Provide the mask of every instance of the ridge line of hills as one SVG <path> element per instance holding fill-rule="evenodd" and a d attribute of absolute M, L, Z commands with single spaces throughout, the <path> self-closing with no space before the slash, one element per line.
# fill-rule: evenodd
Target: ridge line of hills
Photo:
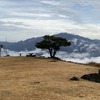
<path fill-rule="evenodd" d="M 100 40 L 86 38 L 78 35 L 76 35 L 65 33 L 58 33 L 60 34 L 56 34 L 53 36 L 65 38 L 69 41 L 70 41 L 72 45 L 69 47 L 65 47 L 67 48 L 63 47 L 62 46 L 61 51 L 67 52 L 70 53 L 74 53 L 72 52 L 77 53 L 90 53 L 91 56 L 95 57 L 100 56 Z M 0 44 L 3 44 L 5 48 L 7 48 L 8 50 L 15 51 L 19 51 L 17 52 L 23 51 L 27 51 L 25 50 L 29 51 L 37 49 L 35 47 L 35 43 L 40 41 L 44 38 L 40 37 L 36 37 L 38 38 L 31 38 L 24 41 L 14 42 L 0 42 Z"/>

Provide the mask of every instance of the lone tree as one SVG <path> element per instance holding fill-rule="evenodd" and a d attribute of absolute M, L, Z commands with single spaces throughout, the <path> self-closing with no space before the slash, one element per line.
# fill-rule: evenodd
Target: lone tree
<path fill-rule="evenodd" d="M 1 56 L 1 50 L 3 47 L 2 43 L 1 45 L 0 43 L 0 58 Z"/>
<path fill-rule="evenodd" d="M 46 35 L 42 38 L 44 38 L 41 42 L 37 42 L 35 46 L 38 48 L 43 49 L 48 49 L 49 50 L 50 56 L 51 58 L 55 58 L 55 56 L 58 50 L 59 52 L 60 48 L 60 47 L 65 46 L 69 46 L 72 44 L 65 39 L 66 38 L 57 37 Z"/>

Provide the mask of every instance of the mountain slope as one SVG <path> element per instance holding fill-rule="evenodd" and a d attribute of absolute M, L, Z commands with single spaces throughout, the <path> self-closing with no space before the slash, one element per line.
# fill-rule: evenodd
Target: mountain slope
<path fill-rule="evenodd" d="M 83 36 L 74 35 L 66 33 L 60 33 L 55 35 L 56 37 L 60 37 L 65 38 L 69 41 L 70 41 L 72 45 L 69 47 L 63 47 L 62 46 L 61 51 L 64 51 L 70 53 L 74 52 L 75 53 L 90 53 L 92 57 L 93 56 L 100 56 L 100 40 L 94 40 L 87 38 L 81 37 Z M 34 38 L 28 39 L 24 41 L 20 41 L 15 43 L 6 42 L 8 43 L 4 42 L 0 42 L 0 43 L 4 45 L 7 49 L 15 51 L 22 51 L 29 50 L 27 51 L 34 50 L 35 48 L 35 44 L 43 39 L 42 37 L 37 37 L 39 38 Z"/>
<path fill-rule="evenodd" d="M 100 56 L 100 40 L 94 40 L 87 38 L 82 37 L 77 35 L 67 34 L 69 33 L 65 34 L 67 33 L 62 33 L 58 34 L 55 36 L 65 38 L 71 42 L 73 44 L 71 46 L 66 48 L 62 48 L 62 50 L 69 52 L 84 53 L 90 53 L 92 57 L 93 56 Z"/>

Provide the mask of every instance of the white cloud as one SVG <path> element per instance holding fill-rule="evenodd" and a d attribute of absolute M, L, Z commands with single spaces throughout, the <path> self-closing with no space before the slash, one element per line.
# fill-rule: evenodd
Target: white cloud
<path fill-rule="evenodd" d="M 59 2 L 55 1 L 51 1 L 43 0 L 41 1 L 39 1 L 45 4 L 54 5 L 59 5 Z"/>
<path fill-rule="evenodd" d="M 21 13 L 15 12 L 11 12 L 11 15 L 19 16 L 23 16 L 23 17 L 27 16 L 36 17 L 51 17 L 51 15 L 49 14 L 44 14 L 46 13 L 42 14 L 44 13 L 39 14 L 41 13 L 37 14 L 38 13 L 34 14 L 36 13 L 23 13 L 25 12 Z"/>
<path fill-rule="evenodd" d="M 56 56 L 57 57 L 58 57 L 63 60 L 68 61 L 80 63 L 84 63 L 95 62 L 100 63 L 100 57 L 90 57 L 90 54 L 86 53 L 82 53 L 82 54 L 75 53 L 69 54 L 65 52 L 58 52 Z M 42 56 L 49 57 L 49 53 L 46 51 L 44 51 L 40 49 L 36 49 L 33 51 L 23 51 L 19 52 L 11 51 L 7 50 L 7 54 L 9 54 L 11 56 L 20 56 L 20 52 L 22 56 L 25 56 L 30 53 L 36 54 L 38 56 Z M 2 56 L 6 56 L 6 53 L 3 49 L 2 52 Z"/>
<path fill-rule="evenodd" d="M 38 34 L 38 35 L 36 34 L 35 36 L 37 35 L 38 36 L 39 36 L 40 33 L 40 37 L 42 35 L 44 35 L 48 33 L 56 33 L 63 32 L 67 31 L 65 32 L 75 33 L 79 35 L 95 39 L 96 38 L 98 38 L 99 40 L 100 36 L 99 34 L 100 30 L 100 25 L 98 24 L 94 25 L 96 24 L 77 24 L 69 21 L 68 23 L 68 21 L 66 22 L 63 20 L 37 20 L 39 19 L 35 20 L 29 19 L 13 18 L 4 18 L 0 19 L 0 21 L 4 23 L 3 26 L 11 28 L 13 27 L 12 26 L 17 28 L 21 28 L 22 30 L 20 31 L 21 35 L 22 34 L 27 34 L 28 33 L 31 32 L 33 33 L 35 31 L 35 33 L 39 33 Z M 22 33 L 21 33 L 22 31 L 26 33 Z M 26 31 L 27 28 L 27 32 L 27 33 L 26 32 L 24 31 Z M 9 27 L 10 25 L 11 27 Z M 19 34 L 19 30 L 18 33 Z M 36 31 L 37 30 L 37 32 Z"/>
<path fill-rule="evenodd" d="M 100 16 L 99 12 L 100 6 L 100 1 L 98 0 L 1 0 L 0 3 L 0 13 L 1 13 L 0 17 L 0 21 L 1 21 L 4 23 L 0 25 L 0 33 L 8 34 L 9 31 L 10 36 L 13 36 L 13 34 L 17 36 L 18 33 L 22 34 L 21 37 L 24 33 L 25 35 L 23 36 L 28 36 L 29 32 L 33 32 L 31 33 L 30 33 L 32 36 L 32 38 L 34 34 L 31 34 L 34 33 L 39 33 L 34 35 L 36 36 L 40 36 L 49 33 L 53 33 L 66 32 L 64 31 L 69 32 L 75 34 L 76 34 L 87 37 L 92 38 L 100 39 L 100 20 L 99 22 Z M 16 38 L 16 41 L 20 39 L 18 38 Z M 13 32 L 14 29 L 14 34 Z"/>

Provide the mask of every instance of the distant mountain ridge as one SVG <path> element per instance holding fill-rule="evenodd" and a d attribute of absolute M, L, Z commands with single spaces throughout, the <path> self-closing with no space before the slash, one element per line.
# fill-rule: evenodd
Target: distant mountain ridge
<path fill-rule="evenodd" d="M 74 52 L 75 53 L 90 53 L 91 56 L 100 56 L 100 40 L 95 40 L 91 39 L 76 35 L 65 33 L 58 33 L 60 34 L 55 34 L 56 37 L 60 37 L 65 38 L 69 41 L 70 41 L 72 45 L 69 47 L 63 47 L 62 46 L 61 51 L 64 51 L 70 53 Z M 44 38 L 40 37 L 36 37 L 38 38 L 33 38 L 25 40 L 26 41 L 12 42 L 14 43 L 10 42 L 5 43 L 7 42 L 0 42 L 0 44 L 1 44 L 5 45 L 3 46 L 10 50 L 15 51 L 19 51 L 17 52 L 22 51 L 28 50 L 27 51 L 35 50 L 35 46 L 36 42 L 38 42 L 42 40 Z"/>

